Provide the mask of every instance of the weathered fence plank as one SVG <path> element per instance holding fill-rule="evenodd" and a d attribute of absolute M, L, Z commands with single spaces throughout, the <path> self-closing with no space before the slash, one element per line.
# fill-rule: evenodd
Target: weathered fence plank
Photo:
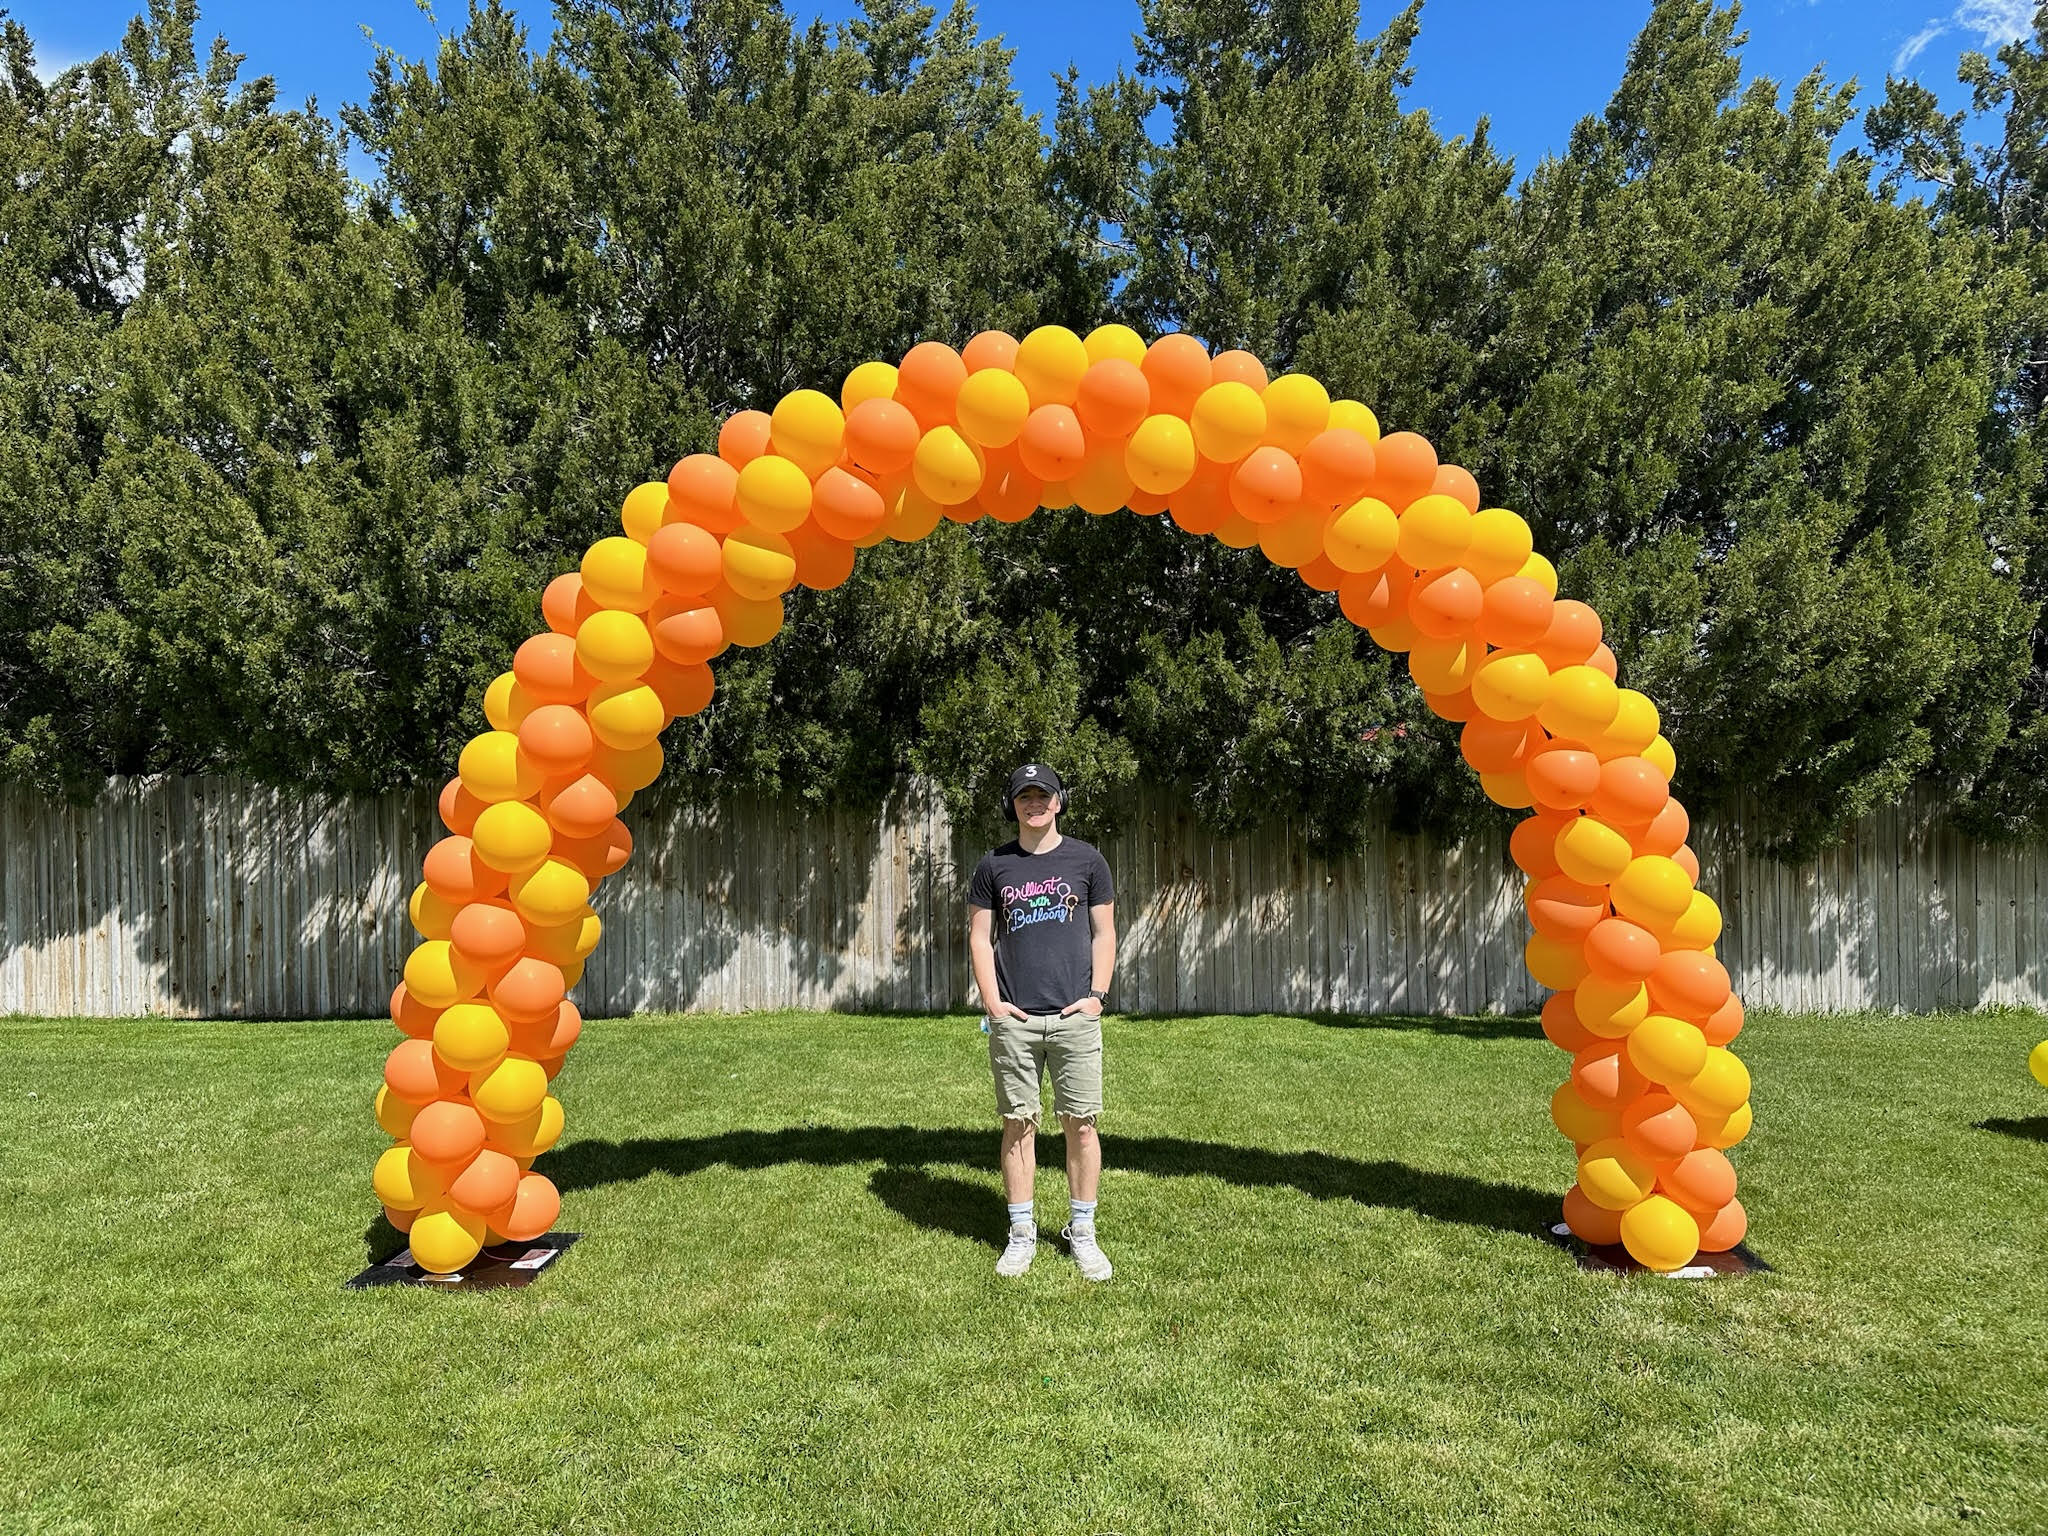
<path fill-rule="evenodd" d="M 413 942 L 403 905 L 438 826 L 428 794 L 363 799 L 299 796 L 212 779 L 119 780 L 88 809 L 0 789 L 0 1013 L 297 1016 L 380 1013 Z M 642 797 L 629 810 L 637 854 L 596 898 L 606 934 L 578 990 L 585 1010 L 957 1007 L 970 998 L 963 892 L 978 850 L 955 836 L 935 798 L 906 785 L 878 813 L 810 812 L 758 799 L 699 806 Z M 1360 855 L 1331 863 L 1310 857 L 1294 825 L 1257 837 L 1211 837 L 1174 794 L 1143 792 L 1117 828 L 1097 834 L 1117 881 L 1122 953 L 1113 1004 L 1122 1010 L 1466 1012 L 1531 1008 L 1541 995 L 1521 966 L 1520 880 L 1498 835 L 1449 849 L 1372 824 Z M 1784 868 L 1750 849 L 1741 815 L 1701 821 L 1693 830 L 1706 888 L 1722 902 L 1729 928 L 1720 950 L 1751 1005 L 1811 1009 L 2048 1005 L 2048 848 L 1975 846 L 1917 805 L 1874 815 L 1808 867 Z"/>

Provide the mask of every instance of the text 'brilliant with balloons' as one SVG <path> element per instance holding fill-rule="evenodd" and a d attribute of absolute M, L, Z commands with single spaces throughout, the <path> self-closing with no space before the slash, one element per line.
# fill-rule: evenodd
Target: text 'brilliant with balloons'
<path fill-rule="evenodd" d="M 1519 514 L 1483 506 L 1477 482 L 1413 432 L 1383 435 L 1372 410 L 1296 373 L 1273 379 L 1252 355 L 1105 325 L 1084 338 L 1061 326 L 914 347 L 899 364 L 862 363 L 833 397 L 807 388 L 724 422 L 716 447 L 625 496 L 621 534 L 603 538 L 543 595 L 547 632 L 528 639 L 482 700 L 489 729 L 468 742 L 439 806 L 450 835 L 429 850 L 410 911 L 421 936 L 390 1009 L 406 1037 L 389 1056 L 375 1116 L 394 1140 L 373 1173 L 375 1192 L 428 1271 L 458 1271 L 490 1240 L 538 1237 L 558 1216 L 558 1191 L 530 1166 L 563 1133 L 563 1107 L 549 1090 L 582 1026 L 570 992 L 601 933 L 590 897 L 632 850 L 619 812 L 660 773 L 663 728 L 710 705 L 719 654 L 766 643 L 783 625 L 783 593 L 844 583 L 862 547 L 924 538 L 943 520 L 1020 522 L 1042 508 L 1156 516 L 1293 570 L 1407 666 L 1436 714 L 1462 724 L 1462 753 L 1496 803 L 1531 812 L 1511 838 L 1533 930 L 1525 959 L 1544 987 L 1543 1032 L 1572 1059 L 1551 1116 L 1577 1149 L 1577 1177 L 1562 1205 L 1572 1232 L 1665 1271 L 1740 1242 L 1747 1224 L 1727 1152 L 1750 1128 L 1749 1074 L 1729 1048 L 1744 1015 L 1714 950 L 1722 915 L 1697 885 L 1686 812 L 1669 790 L 1676 762 L 1651 700 L 1623 687 L 1594 611 L 1567 598 Z"/>

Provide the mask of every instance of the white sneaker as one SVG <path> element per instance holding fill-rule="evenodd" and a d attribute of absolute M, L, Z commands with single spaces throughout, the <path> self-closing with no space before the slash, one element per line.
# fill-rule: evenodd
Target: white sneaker
<path fill-rule="evenodd" d="M 1070 1224 L 1059 1235 L 1066 1242 L 1084 1278 L 1093 1281 L 1108 1281 L 1113 1273 L 1110 1261 L 1098 1246 L 1093 1224 Z"/>
<path fill-rule="evenodd" d="M 1037 1230 L 1034 1224 L 1020 1222 L 1010 1227 L 1006 1245 L 996 1265 L 996 1272 L 1000 1277 L 1012 1278 L 1024 1275 L 1034 1259 L 1037 1243 Z"/>

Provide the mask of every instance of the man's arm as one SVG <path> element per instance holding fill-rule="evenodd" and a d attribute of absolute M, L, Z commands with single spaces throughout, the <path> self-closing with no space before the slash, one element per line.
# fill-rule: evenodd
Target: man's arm
<path fill-rule="evenodd" d="M 973 905 L 970 909 L 970 953 L 975 984 L 986 1013 L 994 1017 L 1025 1018 L 1024 1011 L 1001 998 L 997 981 L 992 933 L 993 921 L 992 909 Z"/>
<path fill-rule="evenodd" d="M 1108 992 L 1113 974 L 1116 951 L 1116 933 L 1113 902 L 1090 906 L 1091 940 L 1091 986 L 1093 991 Z M 1102 1005 L 1094 998 L 1078 1000 L 1068 1011 L 1078 1009 L 1100 1013 Z M 1083 1005 L 1094 1003 L 1092 1011 Z"/>

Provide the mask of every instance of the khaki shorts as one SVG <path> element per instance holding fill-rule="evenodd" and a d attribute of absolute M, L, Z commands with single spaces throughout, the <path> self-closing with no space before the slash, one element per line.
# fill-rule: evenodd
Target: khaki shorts
<path fill-rule="evenodd" d="M 1004 1118 L 1038 1124 L 1041 1112 L 1041 1080 L 1049 1070 L 1052 1080 L 1056 1115 L 1094 1120 L 1102 1111 L 1102 1019 L 1077 1010 L 1074 1014 L 1033 1014 L 1024 1019 L 989 1017 L 989 1054 L 999 1113 Z"/>

